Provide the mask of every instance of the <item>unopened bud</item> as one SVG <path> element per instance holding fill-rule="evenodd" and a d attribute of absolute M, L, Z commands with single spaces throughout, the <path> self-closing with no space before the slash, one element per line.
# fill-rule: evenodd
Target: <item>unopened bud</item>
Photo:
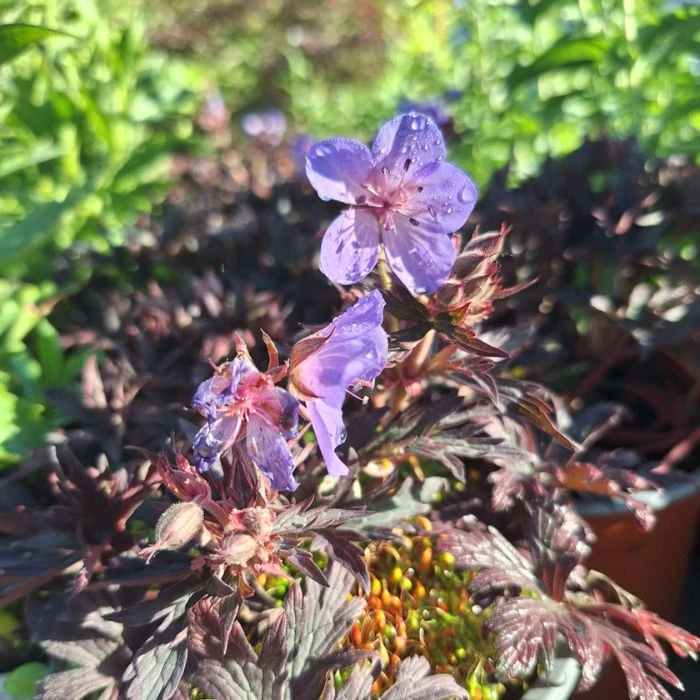
<path fill-rule="evenodd" d="M 227 561 L 231 564 L 236 565 L 244 565 L 256 554 L 258 547 L 257 542 L 253 536 L 242 534 L 233 534 L 226 538 L 223 543 L 223 547 Z"/>
<path fill-rule="evenodd" d="M 266 508 L 256 508 L 247 508 L 243 516 L 242 523 L 247 530 L 253 534 L 258 535 L 270 532 L 274 521 L 274 516 L 273 512 Z"/>
<path fill-rule="evenodd" d="M 200 506 L 192 502 L 185 502 L 172 505 L 160 516 L 155 528 L 156 541 L 153 546 L 146 548 L 143 552 L 148 554 L 148 560 L 159 550 L 176 550 L 193 540 L 201 532 L 204 514 Z"/>

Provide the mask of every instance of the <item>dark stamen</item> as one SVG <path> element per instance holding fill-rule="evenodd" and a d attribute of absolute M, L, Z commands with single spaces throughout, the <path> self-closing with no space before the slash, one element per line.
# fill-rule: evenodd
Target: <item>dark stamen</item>
<path fill-rule="evenodd" d="M 364 195 L 360 195 L 360 196 L 356 198 L 356 205 L 362 205 L 367 201 L 367 197 Z"/>
<path fill-rule="evenodd" d="M 413 161 L 409 158 L 405 160 L 404 167 L 404 171 L 407 171 L 409 168 L 412 162 Z"/>
<path fill-rule="evenodd" d="M 422 186 L 418 186 L 417 191 L 419 193 L 423 191 L 424 187 Z"/>
<path fill-rule="evenodd" d="M 384 176 L 388 176 L 389 174 L 389 169 L 387 166 L 383 166 L 381 170 L 381 171 Z"/>
<path fill-rule="evenodd" d="M 409 218 L 409 223 L 416 227 L 420 224 L 419 223 L 415 218 Z"/>

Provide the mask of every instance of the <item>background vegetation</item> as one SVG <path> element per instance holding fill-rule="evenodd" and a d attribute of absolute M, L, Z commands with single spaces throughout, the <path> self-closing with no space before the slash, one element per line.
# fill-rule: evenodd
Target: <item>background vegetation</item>
<path fill-rule="evenodd" d="M 653 0 L 409 0 L 247 1 L 215 0 L 206 3 L 79 0 L 74 2 L 1 0 L 1 24 L 28 24 L 57 30 L 43 34 L 3 25 L 0 58 L 0 431 L 0 465 L 12 464 L 25 449 L 42 443 L 61 418 L 48 407 L 47 392 L 75 381 L 86 354 L 67 355 L 49 318 L 56 303 L 77 291 L 94 272 L 85 253 L 119 248 L 145 234 L 139 223 L 168 192 L 174 154 L 212 148 L 193 122 L 208 95 L 219 94 L 233 117 L 234 133 L 240 116 L 251 110 L 276 106 L 285 111 L 291 131 L 321 137 L 338 133 L 366 137 L 406 99 L 440 103 L 451 117 L 452 155 L 483 187 L 498 169 L 509 163 L 511 180 L 533 173 L 547 156 L 567 152 L 601 132 L 637 138 L 643 151 L 658 156 L 700 152 L 700 99 L 698 95 L 700 13 L 694 4 Z"/>

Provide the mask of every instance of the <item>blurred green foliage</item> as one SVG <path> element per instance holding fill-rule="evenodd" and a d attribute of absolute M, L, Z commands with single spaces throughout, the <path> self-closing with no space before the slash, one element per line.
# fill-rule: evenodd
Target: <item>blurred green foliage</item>
<path fill-rule="evenodd" d="M 645 150 L 660 156 L 676 153 L 695 155 L 700 151 L 700 98 L 696 87 L 700 76 L 700 8 L 696 2 L 677 0 L 328 0 L 258 0 L 209 0 L 203 3 L 159 0 L 159 11 L 153 15 L 155 42 L 175 53 L 202 59 L 210 66 L 210 84 L 217 85 L 234 114 L 265 105 L 278 105 L 290 114 L 292 123 L 318 137 L 341 134 L 371 138 L 379 122 L 393 115 L 401 99 L 434 100 L 453 90 L 462 95 L 447 107 L 461 136 L 453 155 L 483 186 L 496 169 L 511 161 L 516 179 L 534 173 L 546 155 L 560 155 L 578 146 L 585 137 L 605 131 L 617 136 L 636 136 Z"/>
<path fill-rule="evenodd" d="M 274 105 L 286 111 L 295 130 L 321 137 L 338 134 L 370 139 L 381 121 L 393 115 L 401 99 L 435 100 L 454 90 L 460 95 L 445 103 L 457 133 L 451 154 L 483 187 L 496 169 L 511 161 L 513 178 L 532 174 L 547 155 L 567 152 L 598 131 L 637 136 L 645 150 L 656 155 L 700 153 L 699 41 L 700 11 L 696 3 L 668 0 L 285 0 L 208 0 L 194 4 L 186 0 L 0 0 L 0 221 L 0 466 L 13 460 L 60 422 L 47 408 L 46 391 L 75 382 L 84 356 L 67 356 L 47 317 L 57 300 L 66 297 L 92 274 L 85 253 L 123 245 L 137 229 L 139 217 L 158 203 L 168 189 L 168 156 L 181 149 L 199 147 L 201 135 L 193 130 L 194 115 L 206 92 L 219 90 L 232 114 Z"/>
<path fill-rule="evenodd" d="M 459 100 L 448 107 L 463 138 L 456 148 L 455 158 L 474 175 L 483 186 L 495 170 L 513 158 L 516 177 L 534 173 L 544 157 L 572 151 L 587 136 L 604 131 L 616 135 L 637 137 L 646 151 L 660 156 L 676 153 L 695 155 L 700 152 L 700 96 L 697 89 L 700 73 L 700 9 L 694 2 L 674 9 L 671 3 L 654 0 L 416 0 L 386 3 L 384 11 L 384 35 L 391 48 L 376 63 L 373 78 L 336 84 L 327 80 L 314 63 L 297 50 L 285 49 L 290 66 L 285 81 L 293 116 L 317 135 L 363 132 L 370 137 L 380 118 L 391 116 L 401 98 L 432 100 L 451 90 L 462 91 Z"/>
<path fill-rule="evenodd" d="M 0 465 L 8 463 L 29 447 L 41 443 L 46 432 L 58 424 L 58 417 L 47 410 L 46 390 L 75 381 L 85 356 L 65 357 L 57 333 L 46 318 L 53 305 L 92 273 L 84 253 L 123 244 L 140 214 L 147 212 L 167 192 L 168 156 L 188 141 L 198 98 L 192 86 L 200 83 L 201 67 L 151 50 L 136 5 L 100 3 L 96 0 L 9 2 L 0 3 L 0 181 Z"/>

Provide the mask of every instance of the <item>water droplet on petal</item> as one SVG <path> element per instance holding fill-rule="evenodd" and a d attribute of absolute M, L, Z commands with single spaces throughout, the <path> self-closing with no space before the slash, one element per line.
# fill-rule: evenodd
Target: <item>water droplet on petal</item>
<path fill-rule="evenodd" d="M 469 187 L 464 187 L 458 194 L 458 198 L 461 202 L 466 203 L 472 203 L 474 198 L 473 195 L 473 190 Z"/>
<path fill-rule="evenodd" d="M 347 431 L 343 426 L 343 428 L 339 430 L 336 437 L 339 442 L 342 443 L 347 439 Z"/>

